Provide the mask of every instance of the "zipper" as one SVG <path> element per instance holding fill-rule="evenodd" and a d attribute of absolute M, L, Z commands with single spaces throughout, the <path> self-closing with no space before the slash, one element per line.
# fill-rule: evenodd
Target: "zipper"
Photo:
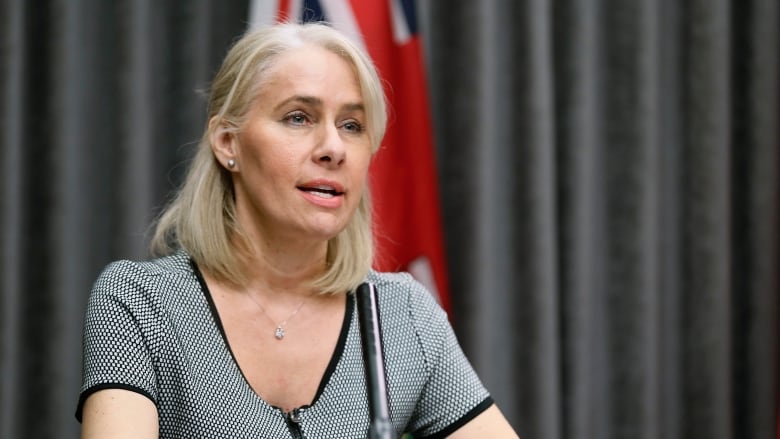
<path fill-rule="evenodd" d="M 301 423 L 301 416 L 304 410 L 301 408 L 296 408 L 284 414 L 286 420 L 289 428 L 292 435 L 293 439 L 305 439 L 303 435 L 300 423 Z"/>

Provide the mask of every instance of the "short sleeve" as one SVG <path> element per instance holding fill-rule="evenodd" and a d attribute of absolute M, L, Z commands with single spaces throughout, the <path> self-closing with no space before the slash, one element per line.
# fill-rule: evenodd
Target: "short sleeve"
<path fill-rule="evenodd" d="M 84 402 L 88 396 L 96 391 L 109 388 L 125 389 L 137 392 L 156 402 L 157 396 L 156 381 L 152 357 L 152 345 L 154 341 L 153 323 L 157 318 L 159 307 L 155 304 L 150 277 L 136 265 L 126 260 L 110 264 L 101 274 L 93 286 L 86 309 L 83 334 L 83 379 L 76 417 L 80 422 Z"/>
<path fill-rule="evenodd" d="M 492 405 L 493 401 L 462 350 L 446 315 L 427 290 L 420 286 L 423 292 L 410 295 L 410 311 L 416 327 L 415 329 L 425 355 L 426 366 L 429 376 L 422 393 L 409 426 L 415 437 L 444 437 L 456 430 Z"/>

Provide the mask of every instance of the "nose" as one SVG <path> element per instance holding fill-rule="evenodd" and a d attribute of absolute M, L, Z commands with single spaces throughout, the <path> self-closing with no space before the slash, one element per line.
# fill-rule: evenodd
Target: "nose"
<path fill-rule="evenodd" d="M 340 166 L 346 161 L 346 146 L 336 126 L 324 126 L 323 131 L 317 146 L 314 151 L 314 159 L 318 164 L 335 168 Z"/>

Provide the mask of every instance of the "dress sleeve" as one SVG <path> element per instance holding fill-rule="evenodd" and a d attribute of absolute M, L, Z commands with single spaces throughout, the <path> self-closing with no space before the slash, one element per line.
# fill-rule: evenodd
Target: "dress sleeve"
<path fill-rule="evenodd" d="M 423 286 L 417 286 L 410 296 L 410 310 L 415 326 L 417 336 L 424 352 L 429 376 L 409 426 L 415 438 L 431 438 L 446 437 L 491 406 L 493 401 L 460 347 L 446 314 Z"/>
<path fill-rule="evenodd" d="M 158 308 L 152 295 L 153 285 L 148 275 L 136 265 L 125 260 L 109 265 L 97 279 L 90 294 L 86 310 L 83 333 L 83 376 L 80 396 L 75 417 L 81 422 L 83 404 L 87 397 L 96 391 L 109 388 L 130 390 L 142 394 L 155 402 L 157 398 L 156 381 L 152 358 L 154 338 L 153 325 Z"/>

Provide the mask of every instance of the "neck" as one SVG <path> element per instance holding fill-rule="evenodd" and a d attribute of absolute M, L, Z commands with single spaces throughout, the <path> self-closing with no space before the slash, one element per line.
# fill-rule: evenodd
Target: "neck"
<path fill-rule="evenodd" d="M 250 251 L 242 252 L 243 270 L 247 277 L 247 288 L 256 291 L 261 291 L 269 295 L 283 295 L 287 297 L 298 296 L 310 296 L 315 293 L 308 285 L 313 280 L 324 272 L 326 267 L 327 242 L 322 242 L 306 244 L 287 241 L 284 245 L 276 245 L 272 242 L 261 240 L 252 240 Z"/>

